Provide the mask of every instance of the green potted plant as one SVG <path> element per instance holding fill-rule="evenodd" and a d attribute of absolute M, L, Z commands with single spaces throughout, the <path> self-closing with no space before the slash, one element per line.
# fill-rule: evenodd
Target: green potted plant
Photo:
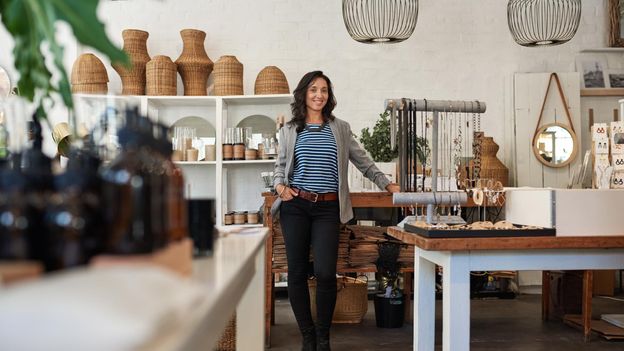
<path fill-rule="evenodd" d="M 392 161 L 398 157 L 398 146 L 392 148 L 390 142 L 391 138 L 389 112 L 385 111 L 379 115 L 379 119 L 376 122 L 371 133 L 368 127 L 363 129 L 359 140 L 364 148 L 371 156 L 380 170 L 386 174 L 394 177 L 391 181 L 396 181 L 396 163 Z M 416 151 L 419 162 L 426 161 L 429 156 L 430 150 L 427 140 L 422 137 L 416 137 Z"/>
<path fill-rule="evenodd" d="M 110 41 L 105 32 L 103 23 L 97 18 L 96 11 L 99 0 L 0 0 L 0 12 L 2 23 L 14 40 L 13 59 L 16 70 L 19 72 L 18 89 L 21 96 L 34 103 L 36 107 L 36 116 L 40 119 L 45 119 L 46 115 L 45 107 L 53 103 L 52 94 L 59 93 L 63 103 L 71 111 L 73 107 L 71 89 L 67 73 L 63 64 L 63 47 L 57 42 L 55 26 L 58 21 L 66 22 L 72 30 L 78 42 L 86 46 L 92 47 L 108 57 L 112 63 L 122 63 L 128 65 L 129 61 L 125 53 Z M 53 58 L 53 65 L 60 77 L 57 82 L 52 81 L 52 73 L 46 63 L 42 47 L 46 47 Z"/>
<path fill-rule="evenodd" d="M 394 149 L 390 145 L 391 136 L 389 114 L 387 110 L 386 112 L 380 114 L 371 133 L 368 127 L 362 129 L 360 138 L 359 139 L 366 151 L 368 151 L 374 162 L 391 162 L 398 157 L 398 149 L 395 145 Z"/>

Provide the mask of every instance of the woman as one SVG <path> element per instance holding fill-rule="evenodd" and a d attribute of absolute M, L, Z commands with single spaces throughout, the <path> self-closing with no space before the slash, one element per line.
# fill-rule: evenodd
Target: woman
<path fill-rule="evenodd" d="M 274 172 L 274 186 L 279 196 L 272 209 L 274 214 L 279 208 L 281 225 L 286 247 L 288 266 L 288 291 L 290 302 L 303 338 L 303 350 L 330 350 L 329 333 L 336 300 L 336 269 L 340 224 L 348 222 L 353 217 L 347 180 L 348 161 L 352 162 L 361 172 L 378 186 L 391 192 L 399 191 L 398 185 L 391 183 L 359 146 L 353 137 L 348 123 L 334 117 L 332 113 L 336 103 L 329 78 L 319 70 L 305 74 L 294 91 L 294 101 L 291 105 L 293 118 L 279 131 L 279 153 Z M 312 320 L 307 280 L 310 245 L 314 256 L 314 272 L 317 283 L 316 299 L 317 313 L 317 326 Z"/>

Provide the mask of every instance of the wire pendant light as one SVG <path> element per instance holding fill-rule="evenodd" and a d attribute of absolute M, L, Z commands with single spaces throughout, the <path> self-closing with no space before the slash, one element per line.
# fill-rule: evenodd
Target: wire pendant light
<path fill-rule="evenodd" d="M 538 46 L 550 46 L 562 44 L 573 38 L 578 28 L 581 15 L 581 0 L 509 0 L 507 8 L 509 29 L 514 39 L 519 45 L 531 47 Z"/>
<path fill-rule="evenodd" d="M 405 40 L 409 38 L 413 32 L 416 25 L 418 14 L 418 0 L 343 0 L 343 17 L 346 28 L 351 37 L 355 40 L 359 42 L 371 44 L 376 43 L 397 43 Z"/>

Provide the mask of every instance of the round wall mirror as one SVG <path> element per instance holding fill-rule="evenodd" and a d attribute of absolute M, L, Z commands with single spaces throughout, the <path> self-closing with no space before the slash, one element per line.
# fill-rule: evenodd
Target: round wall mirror
<path fill-rule="evenodd" d="M 578 151 L 578 144 L 576 135 L 570 127 L 559 123 L 552 123 L 542 126 L 537 132 L 533 140 L 533 150 L 536 157 L 540 162 L 547 166 L 556 168 L 566 166 L 574 160 Z"/>

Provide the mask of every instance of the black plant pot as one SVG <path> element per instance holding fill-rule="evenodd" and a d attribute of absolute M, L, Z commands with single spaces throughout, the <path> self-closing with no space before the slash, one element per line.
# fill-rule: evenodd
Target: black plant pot
<path fill-rule="evenodd" d="M 404 296 L 393 298 L 387 298 L 379 294 L 374 297 L 375 316 L 377 328 L 400 328 L 403 326 L 405 313 L 404 304 Z"/>

